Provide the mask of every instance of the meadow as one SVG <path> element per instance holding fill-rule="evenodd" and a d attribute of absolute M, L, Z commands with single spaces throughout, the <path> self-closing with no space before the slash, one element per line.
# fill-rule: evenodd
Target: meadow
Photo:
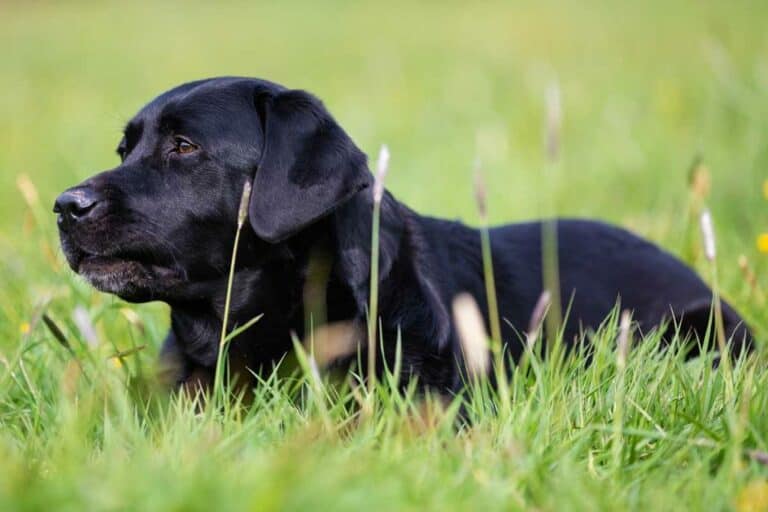
<path fill-rule="evenodd" d="M 758 1 L 561 2 L 314 2 L 234 3 L 0 2 L 0 460 L 0 510 L 615 510 L 768 510 L 768 276 L 768 248 L 758 243 L 768 224 L 768 4 Z M 755 329 L 758 353 L 727 371 L 712 369 L 710 356 L 687 362 L 680 346 L 659 352 L 657 338 L 634 339 L 625 364 L 617 351 L 618 321 L 614 316 L 591 339 L 592 365 L 584 365 L 577 354 L 564 359 L 532 357 L 515 372 L 506 401 L 482 384 L 467 394 L 470 425 L 457 430 L 456 407 L 402 392 L 387 378 L 372 391 L 317 381 L 310 371 L 272 378 L 256 387 L 250 408 L 233 404 L 201 412 L 189 399 L 167 397 L 153 385 L 154 361 L 168 325 L 166 305 L 133 305 L 96 292 L 69 270 L 59 249 L 52 203 L 59 191 L 119 162 L 114 152 L 124 123 L 150 98 L 177 83 L 215 75 L 258 76 L 316 93 L 371 159 L 385 142 L 392 153 L 387 189 L 416 211 L 478 223 L 472 184 L 473 165 L 479 160 L 487 183 L 489 217 L 494 224 L 554 215 L 598 218 L 619 224 L 663 245 L 713 282 L 712 264 L 704 257 L 697 219 L 705 207 L 712 212 L 717 243 L 717 286 Z M 561 94 L 562 125 L 557 163 L 549 162 L 545 149 L 546 93 L 555 83 Z"/>

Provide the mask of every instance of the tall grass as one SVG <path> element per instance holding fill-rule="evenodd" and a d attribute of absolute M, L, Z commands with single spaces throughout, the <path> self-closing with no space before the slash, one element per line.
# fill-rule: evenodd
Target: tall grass
<path fill-rule="evenodd" d="M 545 101 L 546 112 L 545 137 L 546 160 L 542 178 L 544 185 L 540 188 L 543 217 L 541 239 L 542 269 L 542 280 L 544 288 L 550 295 L 550 305 L 548 313 L 545 318 L 550 345 L 555 346 L 563 320 L 561 306 L 559 267 L 557 221 L 557 213 L 554 186 L 560 161 L 562 130 L 562 109 L 560 88 L 556 81 L 547 86 Z"/>
<path fill-rule="evenodd" d="M 373 205 L 371 235 L 370 277 L 368 323 L 367 368 L 367 375 L 369 396 L 373 397 L 376 380 L 376 355 L 378 346 L 376 333 L 379 320 L 378 312 L 379 260 L 379 247 L 381 204 L 384 193 L 384 181 L 389 165 L 389 149 L 382 145 L 377 162 L 377 169 L 374 186 L 372 192 Z"/>
<path fill-rule="evenodd" d="M 238 210 L 237 224 L 230 261 L 230 266 L 227 278 L 224 308 L 222 316 L 222 325 L 216 360 L 214 380 L 212 392 L 212 409 L 229 405 L 230 393 L 230 386 L 227 361 L 228 343 L 259 320 L 261 315 L 256 316 L 228 333 L 232 290 L 236 272 L 237 251 L 239 247 L 240 235 L 247 218 L 249 201 L 251 194 L 252 185 L 250 180 L 245 181 Z M 250 376 L 240 376 L 241 378 Z"/>
<path fill-rule="evenodd" d="M 481 257 L 486 296 L 485 297 L 488 308 L 488 322 L 490 326 L 490 346 L 493 357 L 493 372 L 499 391 L 499 405 L 502 411 L 508 414 L 510 397 L 508 378 L 508 355 L 505 349 L 505 342 L 502 338 L 493 264 L 493 253 L 488 222 L 487 201 L 487 195 L 479 161 L 475 167 L 475 196 L 480 222 L 479 230 L 481 245 Z"/>
<path fill-rule="evenodd" d="M 428 397 L 422 402 L 396 384 L 396 377 L 385 369 L 375 391 L 378 404 L 373 415 L 360 414 L 367 397 L 347 381 L 334 383 L 311 369 L 308 359 L 291 378 L 268 377 L 255 388 L 251 408 L 227 408 L 214 415 L 199 415 L 193 400 L 182 394 L 163 404 L 158 395 L 148 399 L 132 394 L 137 369 L 125 374 L 99 358 L 80 355 L 83 372 L 73 372 L 70 358 L 47 347 L 29 350 L 10 368 L 14 377 L 5 383 L 0 408 L 4 427 L 0 439 L 5 480 L 0 499 L 17 509 L 51 503 L 78 508 L 103 509 L 126 506 L 147 511 L 170 507 L 198 509 L 213 503 L 222 510 L 254 506 L 264 509 L 299 509 L 310 506 L 383 509 L 395 502 L 419 507 L 550 508 L 729 508 L 747 485 L 767 475 L 759 460 L 766 447 L 761 437 L 768 427 L 763 411 L 768 404 L 765 360 L 734 361 L 734 397 L 727 400 L 725 374 L 711 369 L 713 354 L 686 364 L 682 344 L 676 340 L 669 351 L 661 351 L 658 337 L 648 336 L 628 351 L 626 323 L 615 314 L 584 349 L 555 366 L 533 351 L 529 369 L 514 373 L 508 416 L 492 413 L 499 394 L 486 378 L 473 379 L 464 397 L 445 404 Z M 466 422 L 457 432 L 456 414 L 463 399 Z M 735 422 L 723 421 L 724 407 L 736 410 Z M 34 330 L 32 340 L 43 338 L 46 332 Z M 582 364 L 588 352 L 593 364 Z M 135 362 L 147 365 L 139 353 Z M 90 374 L 90 383 L 77 375 Z"/>

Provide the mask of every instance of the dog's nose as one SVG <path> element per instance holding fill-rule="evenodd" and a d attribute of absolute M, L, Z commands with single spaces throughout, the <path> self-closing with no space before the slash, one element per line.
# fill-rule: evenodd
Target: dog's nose
<path fill-rule="evenodd" d="M 54 206 L 53 211 L 58 214 L 58 220 L 59 226 L 63 229 L 67 229 L 76 223 L 85 219 L 94 212 L 95 208 L 100 200 L 98 194 L 90 187 L 83 187 L 68 190 L 61 194 L 56 200 Z"/>

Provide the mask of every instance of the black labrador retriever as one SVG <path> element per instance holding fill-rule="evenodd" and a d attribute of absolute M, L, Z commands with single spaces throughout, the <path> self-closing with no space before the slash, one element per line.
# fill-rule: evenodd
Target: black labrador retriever
<path fill-rule="evenodd" d="M 71 268 L 100 290 L 133 302 L 162 300 L 171 306 L 171 331 L 164 343 L 163 356 L 181 362 L 177 383 L 208 382 L 213 374 L 223 315 L 225 290 L 241 195 L 246 180 L 254 180 L 248 214 L 250 227 L 242 231 L 230 313 L 230 328 L 263 313 L 261 321 L 235 339 L 228 354 L 233 367 L 255 371 L 268 370 L 292 349 L 290 331 L 303 334 L 305 321 L 303 291 L 313 247 L 325 246 L 332 260 L 325 287 L 327 321 L 365 321 L 368 302 L 373 180 L 363 154 L 315 96 L 262 80 L 230 77 L 184 83 L 154 99 L 127 124 L 117 150 L 122 163 L 62 193 L 55 202 L 62 247 Z M 381 205 L 380 314 L 385 357 L 392 359 L 397 338 L 402 337 L 402 370 L 429 388 L 452 391 L 461 387 L 463 366 L 458 335 L 449 312 L 452 299 L 461 292 L 469 292 L 487 315 L 479 232 L 460 223 L 418 215 L 386 192 Z M 642 330 L 676 321 L 680 330 L 703 337 L 709 323 L 712 292 L 692 270 L 666 252 L 620 228 L 585 220 L 558 220 L 557 228 L 562 306 L 569 311 L 563 338 L 570 343 L 585 329 L 597 327 L 620 299 L 621 307 L 629 309 Z M 494 227 L 490 234 L 503 339 L 513 358 L 521 354 L 520 336 L 542 291 L 541 222 Z M 736 353 L 751 346 L 752 336 L 737 312 L 723 302 L 724 327 Z"/>

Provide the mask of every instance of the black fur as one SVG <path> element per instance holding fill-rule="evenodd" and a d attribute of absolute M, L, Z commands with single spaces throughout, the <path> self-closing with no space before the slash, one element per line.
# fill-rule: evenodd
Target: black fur
<path fill-rule="evenodd" d="M 121 164 L 63 193 L 57 202 L 62 246 L 71 267 L 99 289 L 135 302 L 162 300 L 171 306 L 172 327 L 163 349 L 164 357 L 181 362 L 177 382 L 210 378 L 217 354 L 227 274 L 241 194 L 246 179 L 254 182 L 249 214 L 251 229 L 244 229 L 235 274 L 230 327 L 263 313 L 263 319 L 233 342 L 229 359 L 237 368 L 268 369 L 291 349 L 290 330 L 302 335 L 305 315 L 302 293 L 313 247 L 326 247 L 332 262 L 326 289 L 327 320 L 364 322 L 368 300 L 372 200 L 366 158 L 314 96 L 257 79 L 219 78 L 184 84 L 154 99 L 130 121 L 120 144 Z M 460 292 L 471 292 L 487 317 L 479 232 L 456 222 L 420 216 L 386 193 L 382 202 L 380 308 L 387 357 L 392 359 L 398 331 L 402 334 L 403 371 L 428 386 L 448 390 L 460 387 L 461 351 L 449 310 L 452 299 Z M 682 323 L 682 328 L 703 337 L 709 318 L 712 291 L 688 267 L 661 249 L 619 228 L 586 220 L 558 220 L 557 227 L 563 308 L 571 307 L 564 338 L 570 344 L 584 329 L 597 327 L 620 299 L 621 307 L 631 309 L 641 329 L 650 329 L 670 318 Z M 540 222 L 495 227 L 491 237 L 503 338 L 513 356 L 520 355 L 520 337 L 542 290 Z M 723 304 L 726 331 L 739 351 L 751 345 L 751 335 L 738 314 L 728 304 Z"/>

